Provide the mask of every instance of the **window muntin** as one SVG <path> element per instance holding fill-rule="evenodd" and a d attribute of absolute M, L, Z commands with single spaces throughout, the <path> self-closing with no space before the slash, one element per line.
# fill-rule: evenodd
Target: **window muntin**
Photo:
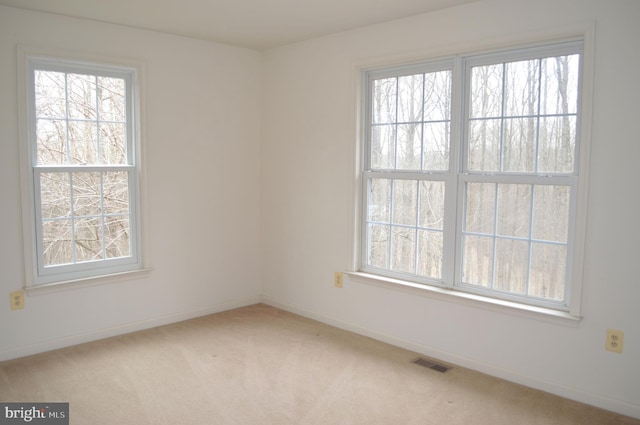
<path fill-rule="evenodd" d="M 569 310 L 578 173 L 579 90 L 582 42 L 569 42 L 545 47 L 465 57 L 404 68 L 377 70 L 367 72 L 366 143 L 364 178 L 364 209 L 361 270 L 375 274 L 562 310 Z"/>
<path fill-rule="evenodd" d="M 36 260 L 35 284 L 58 282 L 136 269 L 140 267 L 138 240 L 137 171 L 134 111 L 135 71 L 131 69 L 50 59 L 29 58 L 28 63 L 31 178 L 33 184 Z"/>

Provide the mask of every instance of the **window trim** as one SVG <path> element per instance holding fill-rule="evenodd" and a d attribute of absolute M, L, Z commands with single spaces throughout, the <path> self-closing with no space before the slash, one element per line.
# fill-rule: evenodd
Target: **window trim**
<path fill-rule="evenodd" d="M 18 104 L 21 190 L 22 197 L 24 268 L 25 272 L 24 287 L 28 292 L 42 292 L 38 289 L 46 288 L 48 292 L 57 287 L 77 286 L 84 281 L 93 283 L 107 281 L 103 278 L 116 277 L 147 270 L 143 263 L 142 195 L 143 182 L 141 146 L 142 132 L 140 123 L 143 63 L 108 57 L 100 57 L 28 46 L 18 46 L 17 53 Z M 116 259 L 57 266 L 43 273 L 38 237 L 41 224 L 37 221 L 40 205 L 36 194 L 38 169 L 70 170 L 74 167 L 58 166 L 36 166 L 34 160 L 35 150 L 34 69 L 47 69 L 65 72 L 86 72 L 94 75 L 115 76 L 127 80 L 127 117 L 128 163 L 115 166 L 88 165 L 86 171 L 117 169 L 121 171 L 128 171 L 131 256 Z"/>
<path fill-rule="evenodd" d="M 594 22 L 579 24 L 551 35 L 547 32 L 511 37 L 512 41 L 488 47 L 480 42 L 473 42 L 468 46 L 457 46 L 458 55 L 451 55 L 451 48 L 436 48 L 429 51 L 354 63 L 354 80 L 358 82 L 356 96 L 359 100 L 356 106 L 358 127 L 355 161 L 358 173 L 355 181 L 354 230 L 352 266 L 346 272 L 362 281 L 383 283 L 388 286 L 419 288 L 419 292 L 454 295 L 453 299 L 469 298 L 492 305 L 491 309 L 502 310 L 502 304 L 509 304 L 509 310 L 521 309 L 546 315 L 567 317 L 577 320 L 581 318 L 582 279 L 584 262 L 588 185 L 588 173 L 590 154 L 590 131 L 594 57 Z M 449 284 L 434 282 L 425 283 L 408 280 L 406 276 L 389 274 L 379 274 L 365 267 L 366 261 L 367 170 L 368 152 L 368 98 L 370 94 L 368 74 L 382 75 L 385 71 L 394 76 L 402 75 L 396 71 L 402 68 L 412 69 L 424 62 L 446 61 L 452 58 L 456 62 L 462 57 L 488 57 L 492 54 L 503 56 L 510 51 L 541 49 L 548 53 L 556 45 L 567 45 L 573 43 L 582 44 L 579 102 L 579 120 L 576 127 L 579 142 L 575 154 L 575 175 L 571 175 L 577 186 L 576 193 L 571 199 L 571 209 L 577 213 L 571 215 L 568 241 L 573 250 L 568 255 L 568 278 L 565 284 L 569 302 L 565 309 L 555 306 L 535 305 L 521 302 L 516 296 L 511 299 L 494 298 L 472 292 L 458 291 L 457 283 L 449 279 Z M 451 138 L 459 141 L 450 147 L 451 172 L 455 175 L 456 198 L 460 197 L 458 173 L 462 174 L 463 155 L 455 150 L 464 146 L 460 135 L 454 132 L 467 131 L 462 123 L 459 127 L 451 125 Z M 454 265 L 448 266 L 445 258 L 443 266 L 443 282 L 448 278 L 447 273 L 459 275 L 457 268 L 461 266 L 456 252 Z M 453 93 L 452 116 L 457 113 L 461 121 L 466 121 L 463 105 L 455 100 L 463 98 Z M 454 234 L 454 250 L 460 230 L 456 224 Z M 461 67 L 454 67 L 454 79 L 461 78 L 456 73 L 463 72 Z M 455 206 L 456 215 L 462 214 L 461 208 Z M 468 80 L 463 78 L 463 85 L 468 85 Z M 450 218 L 452 214 L 445 214 L 445 219 Z M 446 209 L 451 204 L 445 200 Z M 459 223 L 460 217 L 452 218 Z M 454 203 L 460 203 L 459 199 L 454 199 Z"/>

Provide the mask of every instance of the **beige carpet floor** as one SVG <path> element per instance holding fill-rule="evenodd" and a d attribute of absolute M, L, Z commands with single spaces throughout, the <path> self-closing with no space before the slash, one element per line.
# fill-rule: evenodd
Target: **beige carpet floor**
<path fill-rule="evenodd" d="M 256 305 L 175 324 L 6 362 L 0 364 L 0 402 L 70 402 L 70 424 L 81 425 L 161 425 L 165 424 L 204 425 L 364 424 L 369 425 L 453 425 L 640 424 L 640 421 L 534 390 L 459 367 L 442 373 L 411 363 L 419 356 L 415 353 L 344 331 L 264 305 Z"/>

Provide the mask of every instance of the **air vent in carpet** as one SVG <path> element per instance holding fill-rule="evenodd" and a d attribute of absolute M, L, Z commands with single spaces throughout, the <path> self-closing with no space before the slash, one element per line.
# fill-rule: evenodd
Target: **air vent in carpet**
<path fill-rule="evenodd" d="M 449 370 L 449 368 L 443 365 L 435 363 L 431 361 L 421 358 L 419 358 L 415 360 L 414 359 L 413 363 L 439 372 L 444 373 Z"/>

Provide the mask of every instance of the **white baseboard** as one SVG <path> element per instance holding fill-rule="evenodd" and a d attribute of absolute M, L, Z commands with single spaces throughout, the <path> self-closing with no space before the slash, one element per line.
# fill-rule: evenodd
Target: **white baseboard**
<path fill-rule="evenodd" d="M 261 296 L 256 296 L 213 305 L 198 309 L 166 315 L 98 330 L 97 331 L 63 337 L 15 348 L 0 352 L 0 361 L 4 361 L 41 353 L 97 340 L 113 337 L 191 319 L 203 316 L 259 303 L 261 302 Z"/>
<path fill-rule="evenodd" d="M 314 311 L 308 310 L 268 296 L 262 296 L 262 303 L 342 329 L 421 354 L 434 359 L 473 370 L 562 397 L 628 416 L 635 418 L 640 418 L 640 406 L 608 398 L 600 395 L 569 387 L 556 383 L 539 379 L 533 376 L 528 376 L 512 370 L 501 368 L 466 357 L 434 349 L 424 345 L 349 323 L 337 320 Z"/>

